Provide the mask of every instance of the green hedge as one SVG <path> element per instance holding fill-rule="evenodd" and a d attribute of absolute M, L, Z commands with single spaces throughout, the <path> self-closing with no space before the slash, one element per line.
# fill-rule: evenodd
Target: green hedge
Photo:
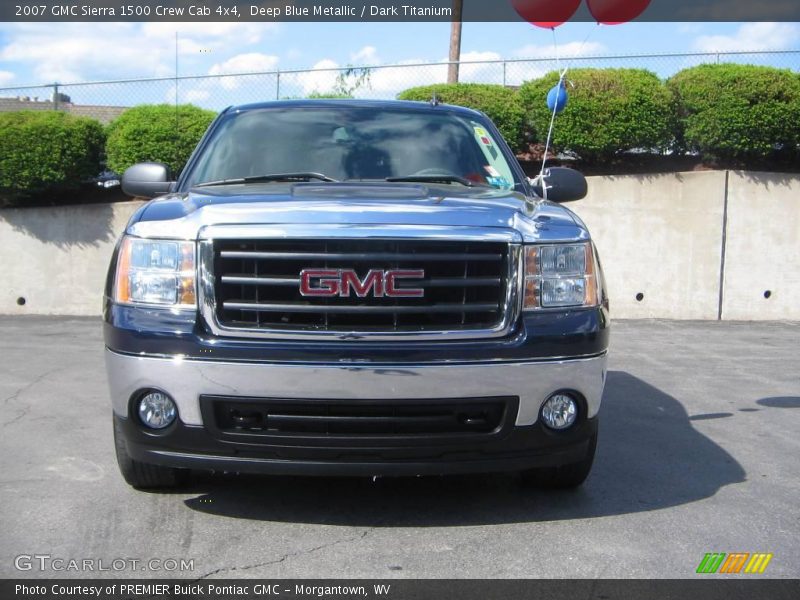
<path fill-rule="evenodd" d="M 434 95 L 443 103 L 463 106 L 484 112 L 495 124 L 511 147 L 515 150 L 521 149 L 524 130 L 525 111 L 515 90 L 500 85 L 480 84 L 441 84 L 412 88 L 404 91 L 397 96 L 401 100 L 430 101 Z"/>
<path fill-rule="evenodd" d="M 649 71 L 636 69 L 574 69 L 567 74 L 569 105 L 556 119 L 553 143 L 559 149 L 572 151 L 588 162 L 608 161 L 621 152 L 637 149 L 648 150 L 663 150 L 673 143 L 674 120 L 670 94 L 658 77 Z M 547 92 L 558 83 L 559 74 L 552 72 L 542 78 L 524 83 L 518 91 L 538 141 L 545 141 L 552 114 L 546 106 Z"/>
<path fill-rule="evenodd" d="M 320 92 L 317 91 L 309 93 L 306 97 L 306 99 L 353 99 L 352 94 L 347 94 L 349 93 L 331 91 L 327 92 Z"/>
<path fill-rule="evenodd" d="M 775 156 L 796 154 L 800 143 L 800 76 L 788 70 L 748 65 L 723 64 L 719 65 L 704 65 L 684 70 L 666 82 L 675 97 L 675 109 L 679 118 L 677 137 L 683 149 L 701 153 L 705 159 L 728 161 L 758 160 Z"/>
<path fill-rule="evenodd" d="M 0 113 L 0 201 L 4 203 L 24 202 L 27 198 L 52 192 L 75 188 L 82 182 L 97 175 L 101 170 L 101 158 L 104 141 L 103 127 L 98 121 L 55 111 L 22 111 Z"/>
<path fill-rule="evenodd" d="M 217 114 L 191 105 L 164 105 L 141 105 L 127 110 L 108 126 L 108 139 L 106 147 L 107 161 L 109 168 L 119 173 L 136 163 L 146 161 L 162 162 L 168 165 L 175 175 L 180 172 L 200 139 Z"/>

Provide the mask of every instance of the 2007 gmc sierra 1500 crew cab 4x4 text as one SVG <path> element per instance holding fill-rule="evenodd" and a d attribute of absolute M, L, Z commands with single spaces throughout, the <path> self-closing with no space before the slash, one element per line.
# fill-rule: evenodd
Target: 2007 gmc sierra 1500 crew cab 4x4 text
<path fill-rule="evenodd" d="M 104 302 L 104 332 L 117 458 L 125 481 L 138 488 L 178 485 L 191 469 L 277 474 L 386 476 L 519 471 L 535 484 L 574 488 L 588 476 L 595 452 L 609 332 L 608 304 L 598 255 L 585 225 L 560 203 L 586 195 L 586 180 L 575 170 L 552 168 L 530 181 L 494 125 L 480 112 L 436 103 L 305 100 L 229 107 L 213 122 L 176 182 L 158 162 L 134 165 L 123 175 L 123 189 L 130 195 L 157 198 L 142 206 L 131 218 L 111 260 Z"/>

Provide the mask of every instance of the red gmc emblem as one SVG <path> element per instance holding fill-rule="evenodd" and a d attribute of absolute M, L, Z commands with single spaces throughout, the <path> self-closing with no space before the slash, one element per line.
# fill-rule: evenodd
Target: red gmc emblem
<path fill-rule="evenodd" d="M 300 272 L 300 292 L 302 296 L 317 297 L 350 297 L 352 291 L 358 297 L 364 298 L 370 295 L 377 297 L 390 297 L 419 298 L 424 297 L 424 289 L 418 288 L 397 288 L 397 281 L 403 279 L 424 279 L 424 270 L 370 270 L 362 280 L 355 271 L 350 269 L 306 269 Z"/>

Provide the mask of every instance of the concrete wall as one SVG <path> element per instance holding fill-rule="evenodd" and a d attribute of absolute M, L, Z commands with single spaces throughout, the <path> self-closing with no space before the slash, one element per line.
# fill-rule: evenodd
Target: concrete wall
<path fill-rule="evenodd" d="M 697 172 L 688 173 L 590 178 L 590 197 L 569 205 L 590 227 L 605 268 L 614 318 L 726 319 L 743 320 L 800 320 L 800 265 L 800 176 L 757 173 Z M 68 207 L 64 208 L 0 209 L 0 314 L 48 314 L 99 315 L 106 266 L 115 243 L 130 215 L 140 206 L 138 202 Z M 25 305 L 18 305 L 18 298 L 25 298 Z"/>
<path fill-rule="evenodd" d="M 0 211 L 0 314 L 43 314 L 100 315 L 102 306 L 102 294 L 108 263 L 115 243 L 130 216 L 142 203 L 138 202 L 84 205 L 59 208 L 6 209 Z"/>
<path fill-rule="evenodd" d="M 653 175 L 589 178 L 590 194 L 585 200 L 567 205 L 589 225 L 603 261 L 614 318 L 716 319 L 744 320 L 800 320 L 800 262 L 800 176 L 770 173 L 717 171 Z"/>
<path fill-rule="evenodd" d="M 590 194 L 585 200 L 567 205 L 585 221 L 595 239 L 605 272 L 614 317 L 629 318 L 716 319 L 718 315 L 720 273 L 725 196 L 725 171 L 638 176 L 592 177 L 589 183 Z"/>
<path fill-rule="evenodd" d="M 800 320 L 800 177 L 748 172 L 730 172 L 728 191 L 727 230 L 722 319 L 740 320 L 781 319 Z"/>

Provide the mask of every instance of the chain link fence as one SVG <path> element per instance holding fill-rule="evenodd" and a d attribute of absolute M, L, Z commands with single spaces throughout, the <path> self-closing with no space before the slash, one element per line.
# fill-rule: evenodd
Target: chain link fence
<path fill-rule="evenodd" d="M 410 87 L 447 82 L 448 62 L 432 63 L 406 63 L 368 66 L 159 78 L 63 84 L 57 83 L 34 86 L 0 88 L 0 111 L 23 110 L 60 110 L 109 122 L 127 108 L 138 104 L 189 103 L 208 109 L 220 110 L 229 105 L 280 99 L 304 98 L 318 96 L 350 96 L 358 98 L 391 99 Z M 553 57 L 469 62 L 459 62 L 459 78 L 460 82 L 497 84 L 514 87 L 558 68 L 643 68 L 666 78 L 683 69 L 707 63 L 734 63 L 770 66 L 800 71 L 800 50 L 782 51 L 567 57 L 559 60 Z"/>

